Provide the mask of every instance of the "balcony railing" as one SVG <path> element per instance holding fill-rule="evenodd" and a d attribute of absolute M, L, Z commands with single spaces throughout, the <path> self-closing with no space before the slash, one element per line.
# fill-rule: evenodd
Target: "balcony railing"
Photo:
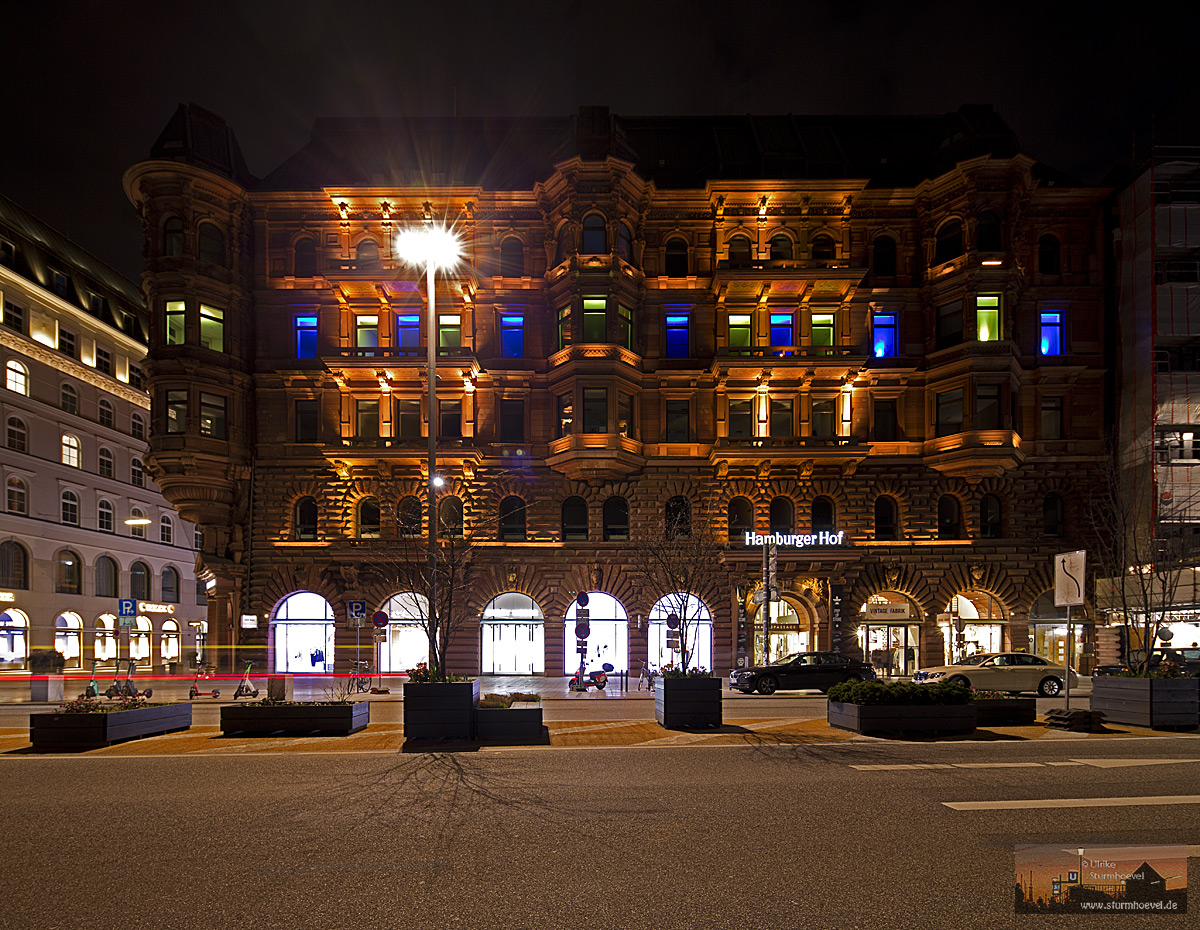
<path fill-rule="evenodd" d="M 389 347 L 356 347 L 335 349 L 332 355 L 342 358 L 382 359 L 392 359 L 422 361 L 427 358 L 427 351 L 425 347 L 416 348 L 388 346 Z M 474 350 L 468 347 L 459 346 L 455 347 L 437 347 L 436 354 L 438 358 L 451 358 L 474 357 Z"/>
<path fill-rule="evenodd" d="M 808 358 L 852 356 L 856 354 L 865 355 L 864 352 L 848 345 L 822 346 L 806 345 L 808 346 L 782 346 L 718 347 L 716 354 L 719 358 L 741 357 L 756 358 L 769 358 L 792 357 Z"/>
<path fill-rule="evenodd" d="M 842 449 L 858 447 L 865 447 L 870 444 L 867 438 L 856 436 L 821 437 L 808 436 L 804 437 L 724 437 L 718 440 L 718 448 L 773 449 Z"/>

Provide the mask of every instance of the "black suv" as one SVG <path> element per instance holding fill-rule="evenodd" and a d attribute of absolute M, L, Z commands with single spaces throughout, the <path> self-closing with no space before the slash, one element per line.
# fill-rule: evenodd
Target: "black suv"
<path fill-rule="evenodd" d="M 727 687 L 749 694 L 756 690 L 761 694 L 771 694 L 780 689 L 787 690 L 816 689 L 825 692 L 832 686 L 841 682 L 873 679 L 877 676 L 873 666 L 838 654 L 825 652 L 804 652 L 789 655 L 770 665 L 731 670 Z"/>
<path fill-rule="evenodd" d="M 1149 670 L 1154 670 L 1164 661 L 1170 661 L 1180 666 L 1185 676 L 1192 677 L 1200 677 L 1200 648 L 1160 648 L 1151 651 L 1148 666 Z M 1131 665 L 1107 665 L 1097 667 L 1092 675 L 1101 676 L 1111 675 L 1130 670 Z"/>

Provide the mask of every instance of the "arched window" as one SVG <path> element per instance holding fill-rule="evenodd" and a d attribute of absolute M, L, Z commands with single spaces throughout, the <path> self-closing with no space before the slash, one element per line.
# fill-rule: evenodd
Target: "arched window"
<path fill-rule="evenodd" d="M 378 499 L 374 497 L 368 497 L 359 502 L 357 520 L 358 530 L 358 536 L 362 538 L 375 538 L 380 535 L 381 513 Z"/>
<path fill-rule="evenodd" d="M 791 534 L 795 531 L 794 510 L 793 502 L 788 497 L 778 496 L 771 500 L 769 512 L 770 529 L 771 533 Z"/>
<path fill-rule="evenodd" d="M 98 472 L 101 477 L 113 478 L 115 472 L 114 457 L 112 451 L 103 447 L 98 450 Z"/>
<path fill-rule="evenodd" d="M 957 497 L 948 494 L 941 496 L 938 502 L 938 538 L 943 539 L 963 539 L 961 517 L 961 507 Z"/>
<path fill-rule="evenodd" d="M 180 646 L 179 623 L 174 620 L 165 620 L 162 624 L 162 631 L 160 639 L 160 655 L 163 663 L 170 663 L 178 661 L 180 657 Z"/>
<path fill-rule="evenodd" d="M 64 490 L 61 495 L 61 503 L 60 514 L 62 524 L 79 526 L 79 498 L 72 490 Z"/>
<path fill-rule="evenodd" d="M 778 234 L 770 239 L 770 256 L 771 260 L 791 260 L 793 257 L 793 244 L 791 238 L 785 234 Z"/>
<path fill-rule="evenodd" d="M 378 244 L 373 239 L 365 239 L 358 243 L 355 254 L 356 268 L 360 271 L 371 271 L 378 270 L 380 265 L 380 253 Z"/>
<path fill-rule="evenodd" d="M 11 450 L 23 453 L 27 451 L 27 431 L 24 422 L 16 416 L 7 418 L 6 446 Z"/>
<path fill-rule="evenodd" d="M 316 243 L 311 237 L 305 237 L 298 240 L 294 247 L 294 264 L 293 268 L 295 277 L 313 277 L 317 273 L 316 250 Z"/>
<path fill-rule="evenodd" d="M 1064 535 L 1064 505 L 1062 497 L 1054 492 L 1050 492 L 1043 498 L 1043 535 L 1056 538 Z"/>
<path fill-rule="evenodd" d="M 316 500 L 311 497 L 304 497 L 297 501 L 294 508 L 293 521 L 293 539 L 300 541 L 313 541 L 317 539 L 317 530 L 318 510 Z"/>
<path fill-rule="evenodd" d="M 151 596 L 150 570 L 146 564 L 140 561 L 135 561 L 130 568 L 130 597 L 136 600 L 150 600 Z"/>
<path fill-rule="evenodd" d="M 115 420 L 115 416 L 114 409 L 111 403 L 106 400 L 102 399 L 98 401 L 98 419 L 100 426 L 108 428 L 114 428 Z"/>
<path fill-rule="evenodd" d="M 963 241 L 962 224 L 957 218 L 945 222 L 937 229 L 934 261 L 935 265 L 949 261 L 963 254 Z"/>
<path fill-rule="evenodd" d="M 135 413 L 131 415 L 131 435 L 138 440 L 145 440 L 145 422 L 143 418 L 140 414 Z"/>
<path fill-rule="evenodd" d="M 223 266 L 225 262 L 225 241 L 224 236 L 220 229 L 213 223 L 204 223 L 199 226 L 198 245 L 198 256 L 200 261 Z"/>
<path fill-rule="evenodd" d="M 627 541 L 629 537 L 629 505 L 624 497 L 614 496 L 605 501 L 602 510 L 603 536 L 604 541 Z"/>
<path fill-rule="evenodd" d="M 831 532 L 834 528 L 836 516 L 833 502 L 829 497 L 821 496 L 813 499 L 811 511 L 811 528 L 814 533 L 825 531 Z"/>
<path fill-rule="evenodd" d="M 727 507 L 727 514 L 728 532 L 731 544 L 742 544 L 744 540 L 744 533 L 753 531 L 754 525 L 753 508 L 750 500 L 745 497 L 739 496 L 731 499 Z"/>
<path fill-rule="evenodd" d="M 596 213 L 591 213 L 583 218 L 581 253 L 587 255 L 593 255 L 604 254 L 608 252 L 606 220 L 603 215 Z"/>
<path fill-rule="evenodd" d="M 99 556 L 95 564 L 95 597 L 118 597 L 118 568 L 116 562 L 108 556 Z"/>
<path fill-rule="evenodd" d="M 67 659 L 66 668 L 81 668 L 81 641 L 82 619 L 76 612 L 66 611 L 57 616 L 55 620 L 55 649 L 61 653 Z"/>
<path fill-rule="evenodd" d="M 510 496 L 502 500 L 499 507 L 499 540 L 504 541 L 524 541 L 526 537 L 526 504 L 520 497 Z"/>
<path fill-rule="evenodd" d="M 161 600 L 165 603 L 179 603 L 179 572 L 171 566 L 167 566 L 162 569 L 160 578 L 161 582 Z"/>
<path fill-rule="evenodd" d="M 667 539 L 672 539 L 691 536 L 692 530 L 691 502 L 684 496 L 674 496 L 666 501 L 664 513 L 664 521 L 665 535 Z"/>
<path fill-rule="evenodd" d="M 574 496 L 563 501 L 561 511 L 561 537 L 563 541 L 587 541 L 589 534 L 589 518 L 587 502 L 582 497 Z"/>
<path fill-rule="evenodd" d="M 164 514 L 160 518 L 160 542 L 168 544 L 173 544 L 174 531 L 173 522 L 169 515 Z"/>
<path fill-rule="evenodd" d="M 29 392 L 28 383 L 28 371 L 21 363 L 14 360 L 9 360 L 6 365 L 6 389 L 28 397 Z"/>
<path fill-rule="evenodd" d="M 131 473 L 131 484 L 138 487 L 144 487 L 145 483 L 143 462 L 137 458 L 133 458 L 130 465 Z"/>
<path fill-rule="evenodd" d="M 677 236 L 667 241 L 665 249 L 665 263 L 664 272 L 667 277 L 686 277 L 689 272 L 688 247 L 685 240 Z"/>
<path fill-rule="evenodd" d="M 28 555 L 25 549 L 19 544 L 13 541 L 0 542 L 0 587 L 25 590 L 28 583 Z"/>
<path fill-rule="evenodd" d="M 1038 272 L 1044 275 L 1057 275 L 1061 274 L 1060 245 L 1056 235 L 1046 234 L 1039 237 L 1038 250 Z"/>
<path fill-rule="evenodd" d="M 99 531 L 111 533 L 115 531 L 114 509 L 112 504 L 109 500 L 100 499 L 97 505 L 97 527 Z"/>
<path fill-rule="evenodd" d="M 982 252 L 999 252 L 1003 250 L 1001 227 L 998 216 L 994 212 L 985 210 L 980 213 L 977 219 L 976 232 L 976 250 Z"/>
<path fill-rule="evenodd" d="M 876 540 L 892 541 L 899 539 L 899 518 L 897 502 L 890 495 L 880 495 L 875 502 L 874 533 Z"/>
<path fill-rule="evenodd" d="M 462 499 L 456 496 L 447 496 L 438 503 L 439 525 L 439 535 L 444 538 L 462 538 L 464 534 L 464 516 Z"/>
<path fill-rule="evenodd" d="M 752 248 L 750 239 L 743 235 L 738 235 L 731 238 L 729 242 L 729 263 L 731 267 L 749 267 L 752 263 Z"/>
<path fill-rule="evenodd" d="M 82 593 L 81 586 L 81 562 L 78 554 L 70 550 L 62 550 L 57 554 L 55 566 L 56 593 L 72 595 L 78 595 Z"/>
<path fill-rule="evenodd" d="M 28 514 L 27 490 L 24 481 L 16 476 L 8 477 L 6 488 L 6 508 L 9 513 L 24 515 Z"/>
<path fill-rule="evenodd" d="M 72 414 L 78 414 L 78 392 L 71 384 L 62 384 L 60 391 L 60 407 L 65 413 Z"/>
<path fill-rule="evenodd" d="M 570 223 L 564 222 L 559 228 L 556 237 L 556 257 L 555 264 L 558 264 L 566 260 L 574 250 L 573 238 Z"/>
<path fill-rule="evenodd" d="M 980 499 L 979 510 L 979 526 L 981 538 L 990 539 L 997 539 L 1002 537 L 1002 519 L 1000 502 L 998 498 L 988 493 Z"/>
<path fill-rule="evenodd" d="M 62 435 L 61 442 L 61 462 L 65 465 L 76 468 L 80 468 L 80 443 L 78 438 L 70 434 Z"/>
<path fill-rule="evenodd" d="M 872 271 L 876 276 L 885 277 L 892 277 L 896 275 L 897 269 L 897 249 L 895 239 L 888 235 L 880 235 L 874 241 L 872 247 Z"/>
<path fill-rule="evenodd" d="M 131 509 L 129 525 L 130 533 L 131 537 L 144 539 L 146 534 L 146 526 L 149 522 L 141 509 L 135 507 Z"/>
<path fill-rule="evenodd" d="M 503 240 L 500 247 L 500 275 L 506 277 L 522 277 L 525 272 L 525 262 L 524 247 L 520 239 L 511 235 Z"/>
<path fill-rule="evenodd" d="M 617 249 L 618 257 L 627 263 L 633 264 L 633 238 L 629 227 L 624 223 L 617 223 L 618 236 Z"/>
<path fill-rule="evenodd" d="M 834 240 L 831 236 L 824 234 L 820 234 L 811 239 L 811 248 L 813 260 L 823 261 L 833 260 L 836 256 L 836 249 Z"/>
<path fill-rule="evenodd" d="M 168 257 L 179 257 L 183 255 L 184 232 L 183 221 L 178 217 L 169 217 L 165 222 L 163 228 L 163 256 Z"/>
<path fill-rule="evenodd" d="M 422 509 L 420 500 L 415 496 L 405 496 L 399 503 L 397 510 L 398 532 L 403 536 L 420 536 L 422 532 Z"/>

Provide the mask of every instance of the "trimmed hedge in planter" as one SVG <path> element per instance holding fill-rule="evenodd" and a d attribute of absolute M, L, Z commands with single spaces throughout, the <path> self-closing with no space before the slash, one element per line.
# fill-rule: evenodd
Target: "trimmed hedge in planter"
<path fill-rule="evenodd" d="M 1146 678 L 1097 676 L 1093 678 L 1093 689 L 1090 706 L 1092 711 L 1102 712 L 1106 723 L 1120 723 L 1151 728 L 1194 728 L 1200 725 L 1200 680 L 1193 678 Z"/>
<path fill-rule="evenodd" d="M 694 727 L 719 727 L 722 723 L 722 679 L 710 677 L 671 677 L 659 676 L 655 681 L 655 719 L 663 728 L 674 729 Z"/>
<path fill-rule="evenodd" d="M 860 705 L 843 703 L 829 700 L 827 718 L 830 725 L 867 735 L 957 735 L 973 732 L 976 727 L 976 705 Z"/>
<path fill-rule="evenodd" d="M 407 683 L 403 685 L 403 709 L 404 735 L 406 740 L 471 740 L 475 738 L 476 709 L 479 701 L 480 687 L 478 680 L 465 682 Z"/>
<path fill-rule="evenodd" d="M 514 702 L 511 707 L 475 707 L 476 737 L 479 741 L 512 744 L 549 743 L 547 728 L 543 724 L 541 704 L 529 702 Z"/>
<path fill-rule="evenodd" d="M 976 699 L 975 704 L 977 719 L 977 726 L 1010 726 L 1031 725 L 1035 723 L 1037 714 L 1035 698 L 1009 697 L 1011 698 Z"/>
<path fill-rule="evenodd" d="M 277 733 L 292 735 L 347 735 L 363 729 L 369 724 L 370 706 L 367 701 L 343 704 L 323 704 L 315 703 L 281 704 L 255 703 L 223 705 L 220 710 L 221 728 L 223 735 L 241 734 L 262 735 Z"/>
<path fill-rule="evenodd" d="M 192 721 L 192 705 L 184 703 L 141 707 L 125 710 L 91 713 L 51 713 L 30 715 L 30 738 L 34 751 L 65 751 L 93 749 L 132 739 L 189 729 Z"/>

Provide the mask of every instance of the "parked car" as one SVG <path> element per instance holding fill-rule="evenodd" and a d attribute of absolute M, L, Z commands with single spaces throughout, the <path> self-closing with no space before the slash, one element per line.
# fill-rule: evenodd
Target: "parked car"
<path fill-rule="evenodd" d="M 757 691 L 761 694 L 771 694 L 778 690 L 816 689 L 825 692 L 832 686 L 842 682 L 873 679 L 877 676 L 873 666 L 838 654 L 826 652 L 804 652 L 791 654 L 769 665 L 730 670 L 728 687 L 748 694 Z"/>
<path fill-rule="evenodd" d="M 1009 652 L 1005 653 L 977 653 L 951 665 L 932 667 L 919 670 L 913 675 L 913 681 L 919 683 L 947 682 L 963 684 L 976 689 L 1015 693 L 1035 691 L 1042 696 L 1051 697 L 1058 695 L 1063 688 L 1067 671 L 1064 666 L 1051 663 L 1045 659 L 1028 653 Z M 1076 687 L 1078 676 L 1071 669 L 1071 686 Z"/>
<path fill-rule="evenodd" d="M 1160 648 L 1152 651 L 1149 658 L 1148 668 L 1153 671 L 1164 661 L 1170 661 L 1180 666 L 1183 670 L 1183 674 L 1189 677 L 1200 677 L 1200 648 Z M 1131 665 L 1127 664 L 1097 666 L 1093 674 L 1099 676 L 1112 675 L 1131 670 Z"/>

